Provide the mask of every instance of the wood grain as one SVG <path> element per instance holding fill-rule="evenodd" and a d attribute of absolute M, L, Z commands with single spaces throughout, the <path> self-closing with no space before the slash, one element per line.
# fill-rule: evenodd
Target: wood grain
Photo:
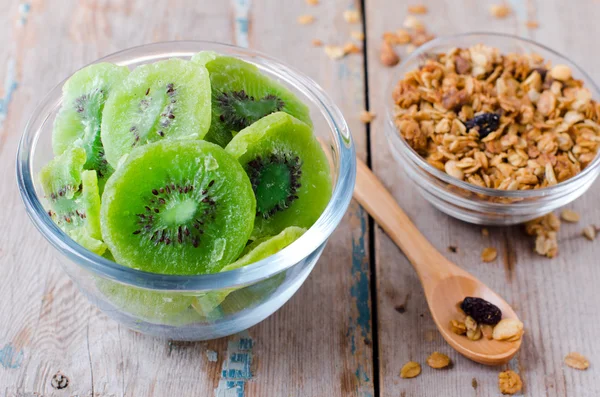
<path fill-rule="evenodd" d="M 14 181 L 14 155 L 21 132 L 40 96 L 79 67 L 111 52 L 145 43 L 181 39 L 210 40 L 245 45 L 268 53 L 295 66 L 321 83 L 347 115 L 357 115 L 364 105 L 364 78 L 361 54 L 333 63 L 322 50 L 310 47 L 312 35 L 330 41 L 348 38 L 350 27 L 341 19 L 342 11 L 352 5 L 345 1 L 333 1 L 313 8 L 300 1 L 292 6 L 276 0 L 192 1 L 157 2 L 73 0 L 58 3 L 34 0 L 25 16 L 19 4 L 2 1 L 0 36 L 7 45 L 0 48 L 0 75 L 17 82 L 0 134 L 0 165 L 5 171 L 0 177 L 0 200 L 7 206 L 0 214 L 0 268 L 4 270 L 0 291 L 0 396 L 8 396 L 104 396 L 206 396 L 210 395 L 263 396 L 297 395 L 310 396 L 373 396 L 367 216 L 354 204 L 338 230 L 332 237 L 315 271 L 295 297 L 275 315 L 243 334 L 204 343 L 173 343 L 137 334 L 119 326 L 87 303 L 52 257 L 52 250 L 27 220 Z M 222 374 L 222 369 L 232 368 L 231 354 L 244 354 L 249 365 L 232 384 Z M 354 117 L 349 120 L 360 154 L 365 157 L 365 127 Z M 298 14 L 313 13 L 319 18 L 312 28 L 296 24 Z M 51 383 L 56 373 L 69 379 L 68 387 L 59 391 Z"/>
<path fill-rule="evenodd" d="M 525 324 L 526 332 L 521 351 L 508 367 L 520 373 L 525 383 L 524 394 L 530 396 L 597 396 L 600 392 L 599 372 L 596 368 L 584 373 L 564 367 L 563 358 L 571 349 L 592 357 L 599 352 L 600 342 L 591 335 L 600 327 L 598 318 L 589 315 L 600 308 L 595 291 L 600 272 L 596 256 L 600 250 L 598 242 L 591 243 L 576 236 L 583 225 L 565 225 L 559 235 L 561 252 L 558 258 L 551 260 L 537 256 L 532 251 L 532 242 L 519 227 L 505 228 L 491 228 L 489 237 L 482 237 L 481 228 L 455 220 L 437 211 L 420 197 L 405 174 L 399 170 L 388 150 L 383 128 L 385 107 L 390 99 L 384 97 L 393 70 L 379 65 L 379 52 L 383 31 L 393 31 L 401 26 L 407 11 L 405 5 L 391 0 L 367 0 L 368 80 L 370 109 L 380 115 L 371 126 L 371 146 L 374 171 L 427 238 L 451 260 L 476 276 L 509 301 Z M 497 373 L 504 368 L 488 368 L 470 362 L 452 351 L 435 329 L 416 275 L 403 255 L 382 231 L 377 230 L 375 238 L 381 396 L 423 396 L 454 395 L 498 396 Z M 507 19 L 499 20 L 491 17 L 488 10 L 493 1 L 464 1 L 448 2 L 430 0 L 420 2 L 427 5 L 431 12 L 421 18 L 429 29 L 437 35 L 474 31 L 491 31 L 527 34 L 559 51 L 569 54 L 597 78 L 600 59 L 583 48 L 590 45 L 590 31 L 579 27 L 591 24 L 591 16 L 599 5 L 592 1 L 580 2 L 570 11 L 561 1 L 541 1 L 531 4 L 521 1 L 512 1 L 513 12 Z M 425 367 L 420 377 L 408 380 L 399 378 L 400 367 L 410 359 L 423 363 L 434 350 L 449 354 L 455 366 L 446 372 Z M 586 195 L 570 206 L 585 215 L 586 223 L 600 222 L 600 212 L 594 203 L 600 192 L 600 185 L 596 184 Z M 498 248 L 500 255 L 494 263 L 481 263 L 480 251 L 487 246 Z M 540 28 L 534 32 L 525 28 L 523 17 L 540 21 Z M 458 247 L 456 253 L 449 252 L 448 246 Z"/>

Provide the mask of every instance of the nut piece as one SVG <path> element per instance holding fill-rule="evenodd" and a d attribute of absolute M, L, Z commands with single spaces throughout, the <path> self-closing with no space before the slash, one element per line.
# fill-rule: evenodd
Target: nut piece
<path fill-rule="evenodd" d="M 519 340 L 522 336 L 524 332 L 524 327 L 522 322 L 516 319 L 503 319 L 494 327 L 492 336 L 494 340 L 503 341 L 515 341 Z"/>
<path fill-rule="evenodd" d="M 357 23 L 360 21 L 360 15 L 359 11 L 355 10 L 345 10 L 343 14 L 343 16 L 346 21 L 347 22 L 352 24 Z"/>
<path fill-rule="evenodd" d="M 364 123 L 369 123 L 375 119 L 376 115 L 375 113 L 365 110 L 363 110 L 360 115 L 360 121 Z"/>
<path fill-rule="evenodd" d="M 506 371 L 502 372 L 498 375 L 499 388 L 503 395 L 504 394 L 512 395 L 522 390 L 523 384 L 521 379 L 518 374 L 511 370 Z"/>
<path fill-rule="evenodd" d="M 462 335 L 466 334 L 467 330 L 465 323 L 461 322 L 457 320 L 451 320 L 450 325 L 450 327 L 453 333 L 460 335 Z"/>
<path fill-rule="evenodd" d="M 390 43 L 384 40 L 381 48 L 380 59 L 383 65 L 389 67 L 397 65 L 400 61 L 399 57 L 394 50 Z"/>
<path fill-rule="evenodd" d="M 447 367 L 450 363 L 450 359 L 447 355 L 440 353 L 436 351 L 431 354 L 427 359 L 427 363 L 430 367 L 435 369 L 439 369 Z"/>
<path fill-rule="evenodd" d="M 400 376 L 403 378 L 413 378 L 417 376 L 421 373 L 421 367 L 419 363 L 412 361 L 407 362 L 402 368 L 400 372 Z"/>
<path fill-rule="evenodd" d="M 321 47 L 323 44 L 322 40 L 318 39 L 313 39 L 311 42 L 311 44 L 315 47 Z"/>
<path fill-rule="evenodd" d="M 497 257 L 497 251 L 495 248 L 491 247 L 488 247 L 484 248 L 481 254 L 481 257 L 482 261 L 486 262 L 490 262 L 494 261 Z"/>
<path fill-rule="evenodd" d="M 566 81 L 570 79 L 572 74 L 570 67 L 566 65 L 560 64 L 553 67 L 550 72 L 552 78 L 553 78 L 560 81 Z"/>
<path fill-rule="evenodd" d="M 589 366 L 590 364 L 588 359 L 584 356 L 576 352 L 570 352 L 565 358 L 565 364 L 566 364 L 570 367 L 580 370 L 585 370 L 590 367 Z"/>
<path fill-rule="evenodd" d="M 596 234 L 596 230 L 594 225 L 587 225 L 582 231 L 583 236 L 587 238 L 587 239 L 591 241 L 595 240 Z"/>
<path fill-rule="evenodd" d="M 488 324 L 482 324 L 480 327 L 481 331 L 483 335 L 486 339 L 491 340 L 493 339 L 493 326 Z"/>
<path fill-rule="evenodd" d="M 567 222 L 574 223 L 578 222 L 580 219 L 580 215 L 575 211 L 567 209 L 566 209 L 561 212 L 561 219 Z"/>
<path fill-rule="evenodd" d="M 315 17 L 312 15 L 302 15 L 297 18 L 298 23 L 302 25 L 306 25 L 311 24 L 315 21 Z"/>
<path fill-rule="evenodd" d="M 325 45 L 324 49 L 328 57 L 335 60 L 343 58 L 345 55 L 344 49 L 342 47 L 333 45 Z"/>
<path fill-rule="evenodd" d="M 419 4 L 415 5 L 409 5 L 408 8 L 408 12 L 412 14 L 427 14 L 428 10 L 428 9 L 425 5 Z"/>
<path fill-rule="evenodd" d="M 357 40 L 364 40 L 364 33 L 360 31 L 352 31 L 350 34 L 352 38 L 356 39 Z"/>
<path fill-rule="evenodd" d="M 477 323 L 472 317 L 468 316 L 467 316 L 465 320 L 465 325 L 467 330 L 466 334 L 468 339 L 475 341 L 481 339 L 482 335 L 481 329 L 479 327 Z"/>
<path fill-rule="evenodd" d="M 491 15 L 497 18 L 504 18 L 508 16 L 511 12 L 511 9 L 507 6 L 503 4 L 498 5 L 498 4 L 490 6 L 490 11 Z"/>

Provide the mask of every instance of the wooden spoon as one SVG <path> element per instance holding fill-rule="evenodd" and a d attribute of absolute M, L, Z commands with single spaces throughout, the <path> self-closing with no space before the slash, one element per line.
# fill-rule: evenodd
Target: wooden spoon
<path fill-rule="evenodd" d="M 452 319 L 462 319 L 464 315 L 458 305 L 467 296 L 483 298 L 499 307 L 504 318 L 518 318 L 508 303 L 475 277 L 448 260 L 429 243 L 395 201 L 391 195 L 377 178 L 364 163 L 358 160 L 356 186 L 353 194 L 357 200 L 401 249 L 412 264 L 421 281 L 432 316 L 444 339 L 457 351 L 466 357 L 478 363 L 489 365 L 499 365 L 508 362 L 517 352 L 521 345 L 521 340 L 512 342 L 489 340 L 484 336 L 479 340 L 473 341 L 462 335 L 454 334 L 449 325 Z"/>

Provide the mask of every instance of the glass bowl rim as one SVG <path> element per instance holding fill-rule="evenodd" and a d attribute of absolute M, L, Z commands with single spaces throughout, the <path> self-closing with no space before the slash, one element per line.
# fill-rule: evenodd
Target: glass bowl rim
<path fill-rule="evenodd" d="M 142 288 L 158 290 L 178 290 L 187 291 L 220 289 L 255 283 L 288 269 L 319 249 L 339 224 L 351 200 L 356 174 L 355 149 L 350 131 L 340 110 L 320 86 L 308 76 L 292 67 L 261 52 L 229 44 L 210 41 L 187 40 L 159 42 L 132 47 L 103 56 L 89 64 L 99 63 L 117 56 L 127 54 L 134 59 L 163 46 L 173 46 L 166 56 L 149 55 L 155 59 L 187 56 L 194 52 L 177 52 L 177 46 L 199 46 L 196 51 L 211 50 L 235 51 L 263 62 L 271 72 L 277 71 L 285 84 L 291 81 L 304 90 L 303 94 L 317 107 L 331 127 L 337 154 L 339 173 L 327 206 L 317 221 L 297 240 L 279 252 L 255 263 L 238 269 L 219 273 L 196 275 L 169 275 L 147 272 L 120 265 L 88 250 L 76 243 L 51 220 L 36 193 L 32 168 L 34 153 L 40 129 L 33 130 L 32 124 L 42 116 L 43 120 L 40 126 L 47 122 L 48 114 L 41 114 L 55 97 L 60 97 L 63 84 L 68 78 L 62 81 L 49 91 L 35 108 L 26 125 L 18 146 L 16 160 L 16 174 L 19 191 L 29 217 L 40 232 L 53 247 L 68 259 L 100 276 Z M 125 60 L 119 64 L 128 64 Z"/>
<path fill-rule="evenodd" d="M 459 40 L 463 38 L 471 38 L 480 37 L 484 40 L 488 37 L 513 40 L 545 51 L 573 66 L 582 78 L 586 80 L 587 87 L 596 99 L 600 100 L 600 88 L 591 77 L 579 65 L 560 53 L 548 47 L 533 40 L 508 33 L 486 32 L 470 32 L 458 34 L 441 36 L 434 39 L 421 46 L 409 55 L 399 66 L 392 76 L 386 92 L 386 101 L 390 100 L 386 108 L 386 124 L 394 130 L 396 134 L 387 134 L 388 138 L 401 145 L 403 152 L 420 168 L 444 182 L 475 193 L 493 197 L 510 198 L 535 198 L 549 196 L 559 193 L 585 178 L 600 166 L 600 152 L 596 154 L 594 160 L 578 174 L 573 177 L 549 187 L 530 190 L 505 190 L 483 187 L 459 180 L 439 170 L 431 165 L 410 146 L 402 136 L 394 123 L 394 106 L 390 99 L 397 83 L 404 73 L 403 68 L 411 62 L 425 54 L 435 47 L 442 45 L 451 45 L 454 40 Z M 518 205 L 518 202 L 509 204 L 494 203 L 501 205 Z"/>

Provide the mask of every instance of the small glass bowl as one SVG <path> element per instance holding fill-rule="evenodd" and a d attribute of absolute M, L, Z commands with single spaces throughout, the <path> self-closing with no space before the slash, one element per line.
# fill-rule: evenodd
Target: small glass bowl
<path fill-rule="evenodd" d="M 394 104 L 392 98 L 392 93 L 398 81 L 408 72 L 421 66 L 429 55 L 448 51 L 452 48 L 463 48 L 481 44 L 497 48 L 503 53 L 536 53 L 555 64 L 565 64 L 571 68 L 575 77 L 582 80 L 597 101 L 600 96 L 600 90 L 588 74 L 566 57 L 542 45 L 530 40 L 507 34 L 489 33 L 470 33 L 438 38 L 420 47 L 409 56 L 398 68 L 386 94 L 387 111 L 385 130 L 390 149 L 394 157 L 410 178 L 424 198 L 441 211 L 451 216 L 470 223 L 486 225 L 511 225 L 525 222 L 548 213 L 571 202 L 583 194 L 592 184 L 600 172 L 600 156 L 598 156 L 579 174 L 554 186 L 535 190 L 522 190 L 510 191 L 481 187 L 456 179 L 432 166 L 407 144 L 394 123 Z"/>
<path fill-rule="evenodd" d="M 51 137 L 53 121 L 61 105 L 61 91 L 64 81 L 51 91 L 33 113 L 25 129 L 17 153 L 17 179 L 20 192 L 28 214 L 37 228 L 53 246 L 63 268 L 87 298 L 110 317 L 130 328 L 144 333 L 176 340 L 205 340 L 226 336 L 253 326 L 280 308 L 298 289 L 306 279 L 324 249 L 328 238 L 340 222 L 351 200 L 356 172 L 355 154 L 350 131 L 339 109 L 315 82 L 301 73 L 269 57 L 251 50 L 223 44 L 197 41 L 182 41 L 151 44 L 128 49 L 97 60 L 131 67 L 173 57 L 187 58 L 200 51 L 209 50 L 236 57 L 255 64 L 265 74 L 279 81 L 297 94 L 310 108 L 316 134 L 323 143 L 332 165 L 334 188 L 330 202 L 317 222 L 299 239 L 278 253 L 251 265 L 232 271 L 207 275 L 185 276 L 155 274 L 124 267 L 79 246 L 51 221 L 40 199 L 43 195 L 38 179 L 39 169 L 52 158 Z M 221 303 L 217 297 L 228 295 Z"/>

